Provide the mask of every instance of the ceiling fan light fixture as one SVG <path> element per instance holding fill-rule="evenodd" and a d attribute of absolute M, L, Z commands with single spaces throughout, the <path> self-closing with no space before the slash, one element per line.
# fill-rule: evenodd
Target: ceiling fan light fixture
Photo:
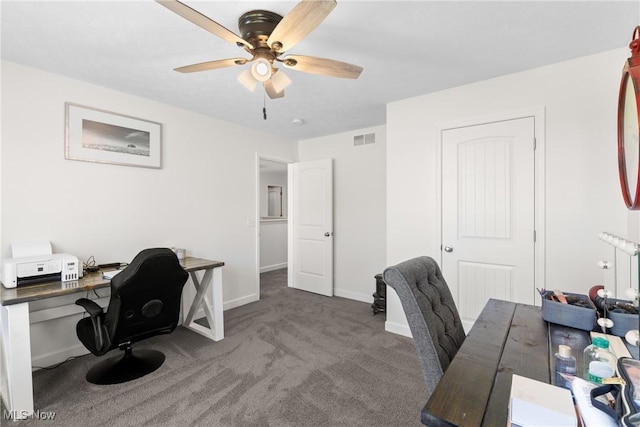
<path fill-rule="evenodd" d="M 290 78 L 280 70 L 276 70 L 273 74 L 271 78 L 272 85 L 274 90 L 278 93 L 283 91 L 287 87 L 291 84 Z"/>
<path fill-rule="evenodd" d="M 258 82 L 253 76 L 250 70 L 248 69 L 240 73 L 237 79 L 246 89 L 252 92 L 254 91 L 256 87 Z"/>
<path fill-rule="evenodd" d="M 284 95 L 284 90 L 283 90 L 279 92 L 275 90 L 272 79 L 269 80 L 263 83 L 264 90 L 271 99 L 275 99 L 282 98 Z"/>
<path fill-rule="evenodd" d="M 263 58 L 259 58 L 254 61 L 251 67 L 251 74 L 257 81 L 264 82 L 270 79 L 272 75 L 272 68 L 271 64 L 267 59 Z"/>

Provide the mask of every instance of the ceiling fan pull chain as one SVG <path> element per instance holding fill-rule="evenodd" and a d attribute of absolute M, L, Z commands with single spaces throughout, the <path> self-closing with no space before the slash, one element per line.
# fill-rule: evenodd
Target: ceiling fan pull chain
<path fill-rule="evenodd" d="M 263 93 L 263 116 L 264 120 L 267 120 L 266 105 L 266 97 Z"/>

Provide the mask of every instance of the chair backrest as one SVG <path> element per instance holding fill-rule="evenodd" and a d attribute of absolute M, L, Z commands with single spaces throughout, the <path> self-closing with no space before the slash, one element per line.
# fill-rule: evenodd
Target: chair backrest
<path fill-rule="evenodd" d="M 466 336 L 453 298 L 446 282 L 436 261 L 429 257 L 423 256 L 406 261 L 386 269 L 383 274 L 383 278 L 386 284 L 395 290 L 402 304 L 412 334 L 427 387 L 428 397 L 430 395 L 462 344 Z"/>
<path fill-rule="evenodd" d="M 188 278 L 188 273 L 183 269 L 174 253 L 169 248 L 153 248 L 141 251 L 125 269 L 111 280 L 111 296 L 108 308 L 105 313 L 105 323 L 111 342 L 111 348 L 127 342 L 132 343 L 154 335 L 172 332 L 177 326 L 179 319 L 182 289 Z"/>

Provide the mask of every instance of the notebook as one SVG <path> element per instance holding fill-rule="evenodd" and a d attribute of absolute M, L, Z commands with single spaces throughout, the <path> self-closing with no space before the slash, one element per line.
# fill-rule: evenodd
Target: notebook
<path fill-rule="evenodd" d="M 528 427 L 576 427 L 578 423 L 571 394 L 569 390 L 528 378 L 513 374 L 510 398 L 510 418 L 511 426 Z"/>

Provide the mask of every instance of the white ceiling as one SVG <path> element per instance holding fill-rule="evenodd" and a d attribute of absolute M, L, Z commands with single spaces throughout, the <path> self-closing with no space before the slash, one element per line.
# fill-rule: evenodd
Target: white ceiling
<path fill-rule="evenodd" d="M 427 93 L 628 45 L 634 28 L 640 21 L 640 1 L 367 1 L 339 0 L 335 9 L 310 35 L 287 53 L 323 57 L 360 65 L 365 69 L 358 80 L 339 79 L 285 70 L 292 81 L 284 98 L 266 101 L 268 119 L 263 121 L 262 110 L 265 96 L 259 87 L 251 94 L 235 79 L 244 67 L 185 74 L 172 71 L 175 67 L 206 61 L 247 55 L 243 50 L 216 37 L 151 0 L 135 1 L 13 1 L 1 0 L 1 58 L 176 106 L 248 127 L 297 140 L 385 124 L 386 103 Z M 255 9 L 265 9 L 284 15 L 295 5 L 295 1 L 183 1 L 190 6 L 238 34 L 237 19 L 244 12 Z M 291 123 L 296 118 L 304 120 L 303 125 Z"/>

